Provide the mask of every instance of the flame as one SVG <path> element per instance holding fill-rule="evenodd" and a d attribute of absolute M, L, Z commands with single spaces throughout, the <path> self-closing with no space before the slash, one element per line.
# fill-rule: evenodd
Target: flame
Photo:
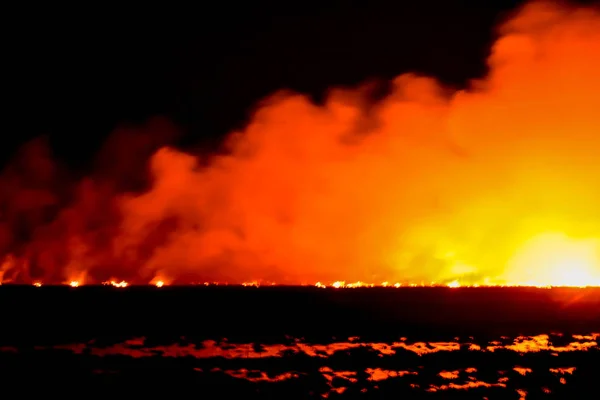
<path fill-rule="evenodd" d="M 149 284 L 157 287 L 160 288 L 164 286 L 172 283 L 172 280 L 168 279 L 164 276 L 160 275 L 157 275 L 151 280 Z"/>
<path fill-rule="evenodd" d="M 316 282 L 313 286 L 317 288 L 346 289 L 371 288 L 386 288 L 390 289 L 427 287 L 432 288 L 490 288 L 497 287 L 516 288 L 520 287 L 539 288 L 585 288 L 600 287 L 600 285 L 581 284 L 577 283 L 545 284 L 533 282 L 515 283 L 492 283 L 482 284 L 478 283 L 468 284 L 464 284 L 457 280 L 446 283 L 438 283 L 434 282 L 428 283 L 420 282 L 422 283 L 408 282 L 403 284 L 398 282 L 392 285 L 388 284 L 367 283 L 361 281 L 349 283 L 342 281 L 335 281 L 330 283 Z M 300 286 L 304 287 L 307 285 L 298 285 L 280 284 L 273 282 L 266 284 L 262 284 L 259 282 L 244 282 L 236 286 L 260 288 L 262 286 Z M 119 288 L 127 288 L 130 284 L 125 281 L 106 281 L 101 285 Z M 190 284 L 190 286 L 225 286 L 229 285 L 228 283 L 210 282 L 205 282 L 201 284 Z M 168 284 L 163 281 L 159 280 L 150 282 L 146 285 L 162 288 Z M 74 287 L 86 286 L 77 281 L 70 281 L 64 285 Z M 36 287 L 44 286 L 42 282 L 33 282 L 32 285 Z M 93 286 L 95 284 L 88 284 Z"/>
<path fill-rule="evenodd" d="M 123 288 L 127 287 L 129 285 L 128 282 L 124 281 L 118 281 L 112 280 L 104 284 L 107 284 L 114 287 Z"/>
<path fill-rule="evenodd" d="M 459 288 L 461 286 L 459 281 L 457 280 L 455 280 L 447 284 L 448 287 L 453 288 Z"/>
<path fill-rule="evenodd" d="M 418 283 L 413 282 L 401 283 L 397 282 L 392 285 L 386 282 L 378 284 L 374 283 L 368 283 L 360 281 L 348 283 L 344 281 L 335 281 L 330 283 L 316 282 L 313 286 L 317 288 L 346 289 L 369 288 L 387 288 L 391 289 L 427 287 L 432 288 L 489 288 L 498 287 L 515 288 L 522 287 L 551 289 L 549 288 L 585 288 L 600 287 L 600 285 L 581 284 L 575 280 L 571 283 L 557 283 L 557 284 L 533 282 L 511 283 L 492 283 L 488 281 L 484 283 L 463 284 L 458 280 L 454 280 L 446 283 L 440 283 L 434 282 L 426 283 L 422 282 Z M 256 281 L 242 283 L 236 286 L 248 287 L 275 286 L 307 286 L 305 285 L 299 285 L 279 284 L 275 282 L 271 282 L 264 284 Z M 129 283 L 125 281 L 114 281 L 104 281 L 101 285 L 119 288 L 129 287 Z M 147 284 L 160 288 L 168 284 L 161 280 L 153 280 Z M 225 286 L 229 285 L 228 283 L 210 282 L 204 282 L 198 286 Z M 77 287 L 84 286 L 78 281 L 70 281 L 66 285 L 73 287 Z M 42 282 L 37 281 L 32 283 L 33 286 L 38 287 L 44 286 Z"/>
<path fill-rule="evenodd" d="M 508 280 L 512 282 L 525 283 L 535 286 L 541 285 L 582 287 L 587 286 L 600 286 L 600 240 L 590 239 L 572 239 L 563 234 L 546 234 L 535 238 L 526 244 L 518 254 L 510 261 L 506 275 Z"/>
<path fill-rule="evenodd" d="M 0 197 L 4 210 L 0 218 L 0 281 L 5 282 L 55 282 L 99 283 L 116 276 L 124 282 L 147 283 L 157 276 L 170 283 L 225 282 L 250 285 L 315 283 L 339 289 L 373 286 L 415 287 L 426 286 L 470 287 L 523 285 L 538 286 L 600 286 L 600 265 L 597 253 L 600 236 L 600 139 L 600 15 L 596 9 L 533 1 L 500 25 L 487 62 L 489 72 L 461 90 L 451 90 L 432 78 L 406 73 L 390 82 L 390 95 L 372 103 L 368 87 L 330 90 L 321 104 L 296 93 L 277 93 L 258 104 L 247 125 L 228 135 L 218 156 L 204 157 L 172 148 L 171 124 L 155 121 L 138 128 L 117 130 L 98 157 L 99 170 L 81 181 L 63 182 L 59 165 L 53 161 L 48 146 L 41 141 L 29 143 L 0 175 Z M 130 154 L 131 143 L 143 150 L 137 159 Z M 63 187 L 72 183 L 72 196 L 65 200 Z"/>

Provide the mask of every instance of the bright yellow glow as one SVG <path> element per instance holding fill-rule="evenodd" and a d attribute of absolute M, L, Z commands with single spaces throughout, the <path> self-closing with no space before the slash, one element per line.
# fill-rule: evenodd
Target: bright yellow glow
<path fill-rule="evenodd" d="M 459 288 L 461 286 L 459 281 L 457 280 L 455 280 L 451 282 L 446 285 L 451 288 Z"/>
<path fill-rule="evenodd" d="M 505 279 L 510 284 L 514 284 L 538 286 L 600 286 L 600 241 L 593 239 L 573 239 L 563 234 L 556 233 L 537 236 L 530 241 L 508 262 Z"/>

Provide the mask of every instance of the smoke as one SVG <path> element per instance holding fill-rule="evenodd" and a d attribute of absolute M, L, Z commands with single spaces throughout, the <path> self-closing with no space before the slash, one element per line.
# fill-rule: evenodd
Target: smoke
<path fill-rule="evenodd" d="M 158 276 L 182 282 L 269 280 L 284 283 L 313 283 L 317 281 L 445 281 L 459 276 L 476 281 L 484 277 L 501 278 L 511 257 L 532 236 L 558 231 L 573 237 L 600 238 L 600 138 L 600 15 L 596 10 L 537 2 L 528 5 L 498 29 L 499 36 L 488 59 L 489 74 L 466 90 L 452 93 L 433 79 L 408 73 L 395 79 L 391 95 L 371 105 L 360 90 L 332 90 L 324 105 L 316 105 L 300 94 L 281 92 L 260 103 L 246 129 L 228 135 L 225 154 L 206 159 L 161 145 L 168 142 L 173 128 L 162 125 L 136 135 L 144 145 L 135 161 L 116 151 L 123 134 L 117 134 L 100 156 L 97 173 L 64 189 L 65 179 L 43 145 L 31 144 L 1 176 L 0 252 L 7 255 L 3 267 L 4 279 L 66 280 L 85 275 L 89 281 L 113 277 L 146 283 Z"/>
<path fill-rule="evenodd" d="M 40 281 L 58 283 L 73 280 L 104 280 L 113 275 L 134 276 L 138 274 L 113 256 L 114 238 L 119 234 L 122 215 L 118 202 L 119 193 L 145 190 L 150 186 L 145 171 L 148 158 L 161 146 L 172 141 L 178 133 L 171 123 L 161 118 L 154 118 L 141 127 L 117 129 L 109 138 L 97 156 L 95 172 L 82 179 L 68 172 L 66 168 L 53 160 L 49 144 L 45 139 L 38 139 L 26 144 L 0 175 L 0 253 L 5 258 L 0 265 L 0 282 L 22 282 Z"/>

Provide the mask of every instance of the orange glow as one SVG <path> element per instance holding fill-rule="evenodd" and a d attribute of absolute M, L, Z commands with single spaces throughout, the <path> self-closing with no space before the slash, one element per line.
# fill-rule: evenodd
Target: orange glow
<path fill-rule="evenodd" d="M 461 286 L 458 280 L 455 280 L 451 282 L 446 285 L 451 288 L 457 288 Z"/>
<path fill-rule="evenodd" d="M 459 377 L 460 371 L 443 371 L 438 374 L 443 378 L 449 380 L 456 379 Z"/>
<path fill-rule="evenodd" d="M 157 287 L 158 288 L 168 285 L 172 283 L 172 281 L 168 279 L 164 276 L 156 276 L 148 283 L 151 285 L 153 285 Z"/>
<path fill-rule="evenodd" d="M 514 367 L 513 370 L 523 376 L 524 376 L 528 374 L 532 373 L 532 370 L 529 368 L 518 367 Z"/>
<path fill-rule="evenodd" d="M 123 288 L 128 286 L 128 283 L 125 281 L 119 281 L 121 282 L 115 281 L 114 280 L 109 282 L 110 285 L 116 287 Z"/>
<path fill-rule="evenodd" d="M 546 235 L 535 238 L 524 246 L 522 250 L 510 261 L 506 275 L 509 282 L 527 283 L 533 286 L 542 285 L 583 287 L 584 286 L 600 286 L 600 240 L 576 240 L 568 238 L 564 235 L 557 234 L 555 235 Z"/>
<path fill-rule="evenodd" d="M 388 343 L 371 343 L 358 340 L 325 344 L 309 344 L 297 339 L 291 344 L 264 344 L 260 353 L 250 344 L 236 344 L 207 340 L 199 347 L 192 345 L 173 344 L 169 346 L 144 346 L 145 338 L 136 338 L 106 347 L 95 347 L 89 343 L 53 346 L 57 349 L 68 349 L 79 355 L 89 350 L 92 355 L 128 355 L 134 357 L 155 357 L 158 352 L 168 357 L 179 356 L 189 356 L 200 359 L 219 357 L 227 359 L 282 357 L 288 353 L 303 354 L 310 357 L 327 358 L 338 352 L 346 352 L 353 349 L 367 348 L 384 357 L 397 355 L 407 351 L 422 356 L 438 353 L 450 353 L 459 351 L 469 342 L 410 342 L 403 338 L 396 342 Z M 593 333 L 595 340 L 583 341 L 576 339 L 562 346 L 554 346 L 549 339 L 549 335 L 527 336 L 515 338 L 513 342 L 503 345 L 499 342 L 490 342 L 481 346 L 472 343 L 468 351 L 486 353 L 501 350 L 520 354 L 541 353 L 570 353 L 596 351 L 600 349 L 598 342 L 600 333 Z M 550 372 L 556 375 L 573 375 L 575 367 L 551 368 Z M 516 366 L 512 369 L 517 373 L 524 376 L 533 372 L 530 368 Z M 439 375 L 446 379 L 454 379 L 461 371 L 445 371 Z M 397 371 L 384 375 L 400 376 L 412 373 Z M 462 370 L 469 374 L 477 372 L 473 367 Z M 381 372 L 369 369 L 369 374 L 378 373 L 382 379 Z"/>
<path fill-rule="evenodd" d="M 165 146 L 154 152 L 147 163 L 151 181 L 146 192 L 114 193 L 112 183 L 91 177 L 76 185 L 76 198 L 48 225 L 36 227 L 31 243 L 14 245 L 10 225 L 0 226 L 1 254 L 0 281 L 32 281 L 31 270 L 45 283 L 75 280 L 83 284 L 103 282 L 110 276 L 145 285 L 157 276 L 169 276 L 169 283 L 226 282 L 256 286 L 269 282 L 292 284 L 319 282 L 318 287 L 350 288 L 370 286 L 407 287 L 436 285 L 451 287 L 527 285 L 538 286 L 600 286 L 600 157 L 600 15 L 596 10 L 534 1 L 499 26 L 487 63 L 490 70 L 463 90 L 453 91 L 431 78 L 407 73 L 393 79 L 389 96 L 373 105 L 365 94 L 369 88 L 331 89 L 321 105 L 300 94 L 280 92 L 259 103 L 245 128 L 229 134 L 219 155 L 208 158 Z M 58 196 L 53 193 L 32 196 L 29 190 L 12 199 L 15 211 L 27 207 L 41 215 Z M 52 163 L 45 154 L 31 150 L 37 166 Z M 110 211 L 98 219 L 99 207 Z M 86 279 L 73 278 L 83 271 Z M 126 165 L 114 175 L 130 169 Z"/>
<path fill-rule="evenodd" d="M 373 287 L 378 286 L 383 287 L 387 287 L 387 284 L 383 285 L 385 284 L 376 285 L 372 283 L 367 283 L 359 281 L 351 283 L 347 283 L 344 281 L 336 281 L 329 285 L 325 285 L 320 282 L 317 282 L 315 286 L 324 288 L 325 287 L 329 286 L 337 289 L 342 288 L 356 288 Z"/>
<path fill-rule="evenodd" d="M 433 282 L 427 283 L 422 282 L 418 283 L 395 283 L 394 285 L 359 282 L 347 283 L 343 281 L 336 281 L 329 283 L 318 282 L 311 286 L 324 289 L 344 289 L 387 288 L 391 289 L 410 288 L 449 288 L 453 289 L 464 288 L 492 288 L 496 287 L 513 288 L 537 288 L 541 289 L 562 288 L 585 288 L 600 287 L 599 285 L 558 284 L 547 284 L 525 283 L 509 284 L 505 283 L 467 284 L 463 284 L 457 280 L 445 284 Z M 282 285 L 272 282 L 267 284 L 263 284 L 259 282 L 246 282 L 232 286 L 252 287 L 259 288 L 263 286 L 297 286 L 304 287 L 307 285 Z M 125 288 L 131 285 L 125 281 L 106 281 L 101 285 L 119 288 Z M 201 284 L 193 283 L 188 286 L 228 286 L 228 283 L 210 282 L 205 282 Z M 157 280 L 145 284 L 160 288 L 168 285 L 165 281 Z M 78 281 L 70 281 L 64 284 L 73 287 L 78 287 L 88 285 L 94 285 L 94 283 L 86 283 L 85 285 Z M 36 281 L 31 284 L 36 287 L 43 287 L 43 282 Z"/>
<path fill-rule="evenodd" d="M 600 107 L 600 20 L 597 14 L 586 10 L 567 12 L 558 7 L 536 2 L 498 29 L 501 35 L 491 51 L 489 75 L 470 89 L 447 97 L 435 81 L 407 74 L 394 80 L 394 93 L 367 113 L 361 108 L 360 92 L 333 90 L 324 106 L 317 106 L 301 95 L 279 94 L 264 102 L 246 129 L 232 135 L 228 143 L 230 154 L 215 159 L 209 169 L 198 168 L 196 157 L 165 148 L 154 155 L 151 166 L 155 179 L 153 189 L 144 195 L 124 199 L 125 233 L 121 244 L 136 247 L 141 233 L 156 220 L 149 217 L 174 213 L 190 223 L 175 233 L 147 264 L 164 271 L 172 264 L 191 272 L 216 257 L 234 268 L 242 283 L 246 274 L 265 277 L 272 273 L 268 266 L 284 271 L 279 283 L 330 282 L 334 288 L 353 287 L 347 282 L 405 282 L 414 286 L 436 284 L 451 286 L 524 285 L 597 285 L 592 273 L 599 265 L 582 264 L 578 257 L 559 266 L 562 272 L 547 272 L 540 254 L 525 257 L 531 264 L 523 265 L 521 256 L 532 239 L 555 232 L 588 241 L 600 236 L 600 217 L 596 211 L 600 196 L 597 186 L 600 119 L 595 109 Z M 210 209 L 210 228 L 199 235 L 193 226 L 207 223 L 203 209 Z M 216 203 L 205 200 L 221 192 L 226 200 Z M 549 254 L 556 250 L 547 242 Z"/>
<path fill-rule="evenodd" d="M 128 282 L 124 281 L 110 280 L 102 283 L 103 285 L 107 286 L 111 286 L 115 287 L 122 288 L 129 286 Z"/>
<path fill-rule="evenodd" d="M 375 393 L 374 397 L 389 397 L 375 390 L 384 385 L 400 384 L 427 392 L 441 394 L 440 398 L 487 398 L 481 388 L 508 389 L 495 393 L 502 397 L 516 398 L 515 390 L 522 399 L 528 397 L 527 391 L 517 387 L 525 387 L 532 394 L 543 392 L 548 394 L 555 390 L 557 385 L 565 385 L 594 376 L 594 364 L 588 365 L 581 360 L 592 359 L 599 350 L 600 333 L 583 332 L 579 335 L 555 334 L 532 336 L 502 336 L 495 340 L 458 337 L 448 342 L 414 342 L 406 338 L 399 338 L 395 341 L 372 342 L 360 337 L 339 338 L 333 342 L 313 343 L 302 338 L 287 336 L 285 343 L 241 343 L 225 339 L 199 341 L 195 338 L 181 337 L 177 340 L 162 343 L 143 337 L 131 337 L 100 345 L 94 340 L 58 344 L 42 343 L 33 349 L 38 352 L 60 351 L 61 355 L 81 356 L 109 361 L 111 367 L 117 363 L 144 365 L 149 361 L 160 359 L 195 361 L 189 369 L 201 373 L 222 373 L 234 378 L 257 383 L 271 383 L 296 380 L 295 385 L 306 384 L 306 377 L 318 379 L 323 385 L 313 393 L 325 398 L 336 393 L 352 392 Z M 366 352 L 382 361 L 379 368 L 373 361 L 369 365 L 355 364 L 350 366 L 334 362 L 341 357 L 357 356 Z M 22 347 L 0 346 L 0 355 L 13 357 L 23 352 Z M 407 365 L 396 365 L 399 358 L 410 361 Z M 470 361 L 481 365 L 481 369 L 471 366 Z M 577 388 L 564 393 L 578 392 Z M 541 363 L 530 360 L 543 359 Z"/>

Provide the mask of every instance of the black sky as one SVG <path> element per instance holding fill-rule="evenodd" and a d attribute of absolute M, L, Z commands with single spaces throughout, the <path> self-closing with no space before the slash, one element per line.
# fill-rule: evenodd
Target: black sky
<path fill-rule="evenodd" d="M 3 61 L 7 65 L 5 98 L 10 104 L 1 143 L 4 162 L 22 142 L 41 135 L 48 135 L 55 155 L 74 167 L 84 167 L 108 134 L 118 125 L 139 123 L 154 115 L 164 115 L 175 121 L 184 132 L 179 146 L 213 150 L 227 131 L 240 126 L 257 100 L 277 90 L 287 88 L 311 94 L 317 101 L 330 86 L 353 85 L 372 79 L 386 80 L 405 72 L 413 71 L 435 76 L 452 86 L 464 86 L 468 80 L 485 74 L 485 61 L 494 33 L 493 27 L 522 2 L 516 0 L 466 1 L 425 1 L 413 2 L 352 1 L 290 2 L 273 1 L 199 3 L 182 8 L 98 9 L 57 8 L 16 10 L 8 14 L 9 28 Z"/>

